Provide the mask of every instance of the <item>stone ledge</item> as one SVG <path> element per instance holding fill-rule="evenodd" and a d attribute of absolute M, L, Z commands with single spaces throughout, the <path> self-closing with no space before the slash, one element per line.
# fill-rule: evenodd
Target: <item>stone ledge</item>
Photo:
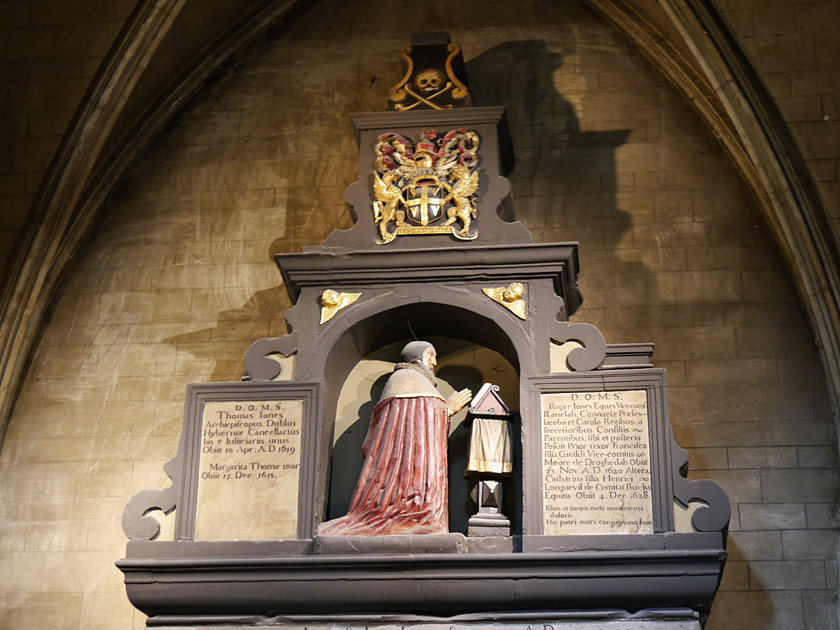
<path fill-rule="evenodd" d="M 313 553 L 319 555 L 372 554 L 377 555 L 390 554 L 463 553 L 467 552 L 467 539 L 462 533 L 449 533 L 445 534 L 406 535 L 368 536 L 315 536 L 312 547 Z"/>
<path fill-rule="evenodd" d="M 313 543 L 299 540 L 297 550 L 309 555 L 284 556 L 265 553 L 279 543 L 253 544 L 251 556 L 231 557 L 235 543 L 204 544 L 201 557 L 193 550 L 198 543 L 129 544 L 129 556 L 116 564 L 124 573 L 127 592 L 132 604 L 151 617 L 161 616 L 230 615 L 256 616 L 299 615 L 412 614 L 443 616 L 468 613 L 571 611 L 599 609 L 637 610 L 641 609 L 687 607 L 703 615 L 709 611 L 726 555 L 721 546 L 681 545 L 674 540 L 664 549 L 661 541 L 652 549 L 561 551 L 534 553 L 424 553 L 313 555 Z"/>
<path fill-rule="evenodd" d="M 584 611 L 571 613 L 560 612 L 523 615 L 459 615 L 442 619 L 417 615 L 398 615 L 363 616 L 357 615 L 254 618 L 208 617 L 190 619 L 188 628 L 183 625 L 184 619 L 163 616 L 149 620 L 148 626 L 168 630 L 196 630 L 210 626 L 217 630 L 237 630 L 258 627 L 281 628 L 285 630 L 335 630 L 338 626 L 351 630 L 364 630 L 372 626 L 380 630 L 507 630 L 565 630 L 701 630 L 699 615 L 689 609 L 661 609 L 657 610 L 644 610 L 633 613 L 615 610 Z"/>

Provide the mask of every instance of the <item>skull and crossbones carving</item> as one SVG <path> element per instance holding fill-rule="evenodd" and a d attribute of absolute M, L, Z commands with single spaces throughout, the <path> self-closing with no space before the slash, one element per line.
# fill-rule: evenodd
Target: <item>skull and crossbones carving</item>
<path fill-rule="evenodd" d="M 413 103 L 406 106 L 399 104 L 395 108 L 404 111 L 413 109 L 422 103 L 434 109 L 449 109 L 453 105 L 441 106 L 433 102 L 435 98 L 443 94 L 452 88 L 452 83 L 446 80 L 446 76 L 443 71 L 435 68 L 428 68 L 419 71 L 415 74 L 413 84 L 417 91 L 413 90 L 411 85 L 405 85 L 405 91 L 417 100 Z"/>
<path fill-rule="evenodd" d="M 435 68 L 429 68 L 421 71 L 416 74 L 414 82 L 417 89 L 425 93 L 437 91 L 444 84 L 445 76 L 443 72 Z"/>

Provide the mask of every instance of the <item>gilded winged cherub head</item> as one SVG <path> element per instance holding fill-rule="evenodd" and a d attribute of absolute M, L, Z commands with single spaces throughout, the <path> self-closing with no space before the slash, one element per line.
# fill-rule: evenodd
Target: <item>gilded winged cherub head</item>
<path fill-rule="evenodd" d="M 520 283 L 512 283 L 504 290 L 503 295 L 503 300 L 508 303 L 515 302 L 523 297 L 524 293 L 524 286 Z"/>
<path fill-rule="evenodd" d="M 327 289 L 322 293 L 321 300 L 322 305 L 326 307 L 334 307 L 338 305 L 341 301 L 341 297 L 335 290 Z"/>

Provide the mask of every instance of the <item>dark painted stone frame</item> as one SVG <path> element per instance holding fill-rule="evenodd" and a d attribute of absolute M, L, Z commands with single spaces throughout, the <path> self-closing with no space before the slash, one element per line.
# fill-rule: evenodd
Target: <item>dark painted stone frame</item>
<path fill-rule="evenodd" d="M 674 492 L 672 479 L 671 448 L 672 441 L 668 413 L 666 375 L 663 369 L 651 368 L 647 369 L 613 370 L 584 373 L 573 372 L 531 378 L 532 390 L 535 399 L 531 405 L 533 409 L 540 410 L 540 395 L 552 393 L 591 392 L 645 390 L 647 397 L 648 424 L 649 434 L 653 524 L 654 532 L 674 532 Z M 543 480 L 543 472 L 541 444 L 534 441 L 526 445 L 525 462 L 535 462 L 535 466 L 526 466 L 526 504 L 534 506 L 537 514 L 543 515 L 543 496 L 541 491 Z M 530 416 L 526 421 L 533 426 L 523 427 L 523 432 L 540 432 L 542 419 L 538 413 Z M 526 534 L 543 535 L 543 521 L 534 519 L 530 530 Z"/>
<path fill-rule="evenodd" d="M 291 382 L 273 382 L 199 383 L 189 384 L 187 388 L 181 448 L 179 452 L 179 463 L 181 467 L 182 491 L 176 515 L 175 536 L 177 540 L 194 540 L 197 496 L 199 481 L 198 477 L 204 405 L 213 402 L 285 401 L 300 400 L 304 403 L 301 421 L 301 448 L 300 452 L 297 538 L 306 538 L 312 530 L 314 518 L 310 499 L 314 491 L 315 469 L 315 432 L 317 427 L 319 390 L 317 383 Z"/>
<path fill-rule="evenodd" d="M 390 555 L 351 554 L 326 556 L 308 555 L 299 546 L 294 554 L 294 541 L 267 543 L 130 542 L 126 559 L 119 561 L 131 603 L 150 616 L 150 625 L 174 625 L 265 622 L 272 617 L 305 625 L 315 617 L 354 626 L 355 615 L 416 615 L 445 617 L 474 613 L 492 621 L 499 612 L 599 611 L 660 609 L 660 614 L 685 613 L 686 607 L 707 614 L 717 587 L 725 556 L 718 534 L 656 534 L 643 536 L 612 536 L 614 548 L 602 549 L 592 540 L 583 548 L 535 547 L 526 553 L 397 553 Z"/>

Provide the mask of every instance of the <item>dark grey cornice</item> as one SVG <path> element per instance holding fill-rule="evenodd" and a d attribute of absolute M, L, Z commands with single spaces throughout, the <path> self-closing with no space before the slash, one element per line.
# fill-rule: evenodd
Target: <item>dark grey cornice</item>
<path fill-rule="evenodd" d="M 350 252 L 344 251 L 322 251 L 291 254 L 279 254 L 275 257 L 291 299 L 296 302 L 302 288 L 321 285 L 326 274 L 335 288 L 358 287 L 392 281 L 421 283 L 430 282 L 465 282 L 471 280 L 525 280 L 533 278 L 548 277 L 553 280 L 556 293 L 564 299 L 568 313 L 574 313 L 580 304 L 580 296 L 575 286 L 579 265 L 577 243 L 505 245 L 478 248 L 448 249 L 387 250 Z"/>
<path fill-rule="evenodd" d="M 527 544 L 540 552 L 486 553 L 433 553 L 382 555 L 314 555 L 303 545 L 299 556 L 270 555 L 273 543 L 129 543 L 127 557 L 116 564 L 124 574 L 129 600 L 155 622 L 158 615 L 179 623 L 202 623 L 205 615 L 226 616 L 229 623 L 237 620 L 301 615 L 402 614 L 449 616 L 470 613 L 558 610 L 635 610 L 647 608 L 691 608 L 706 615 L 718 584 L 725 556 L 719 534 L 704 534 L 659 534 L 643 536 L 564 537 L 562 549 L 549 537 L 535 537 Z"/>

